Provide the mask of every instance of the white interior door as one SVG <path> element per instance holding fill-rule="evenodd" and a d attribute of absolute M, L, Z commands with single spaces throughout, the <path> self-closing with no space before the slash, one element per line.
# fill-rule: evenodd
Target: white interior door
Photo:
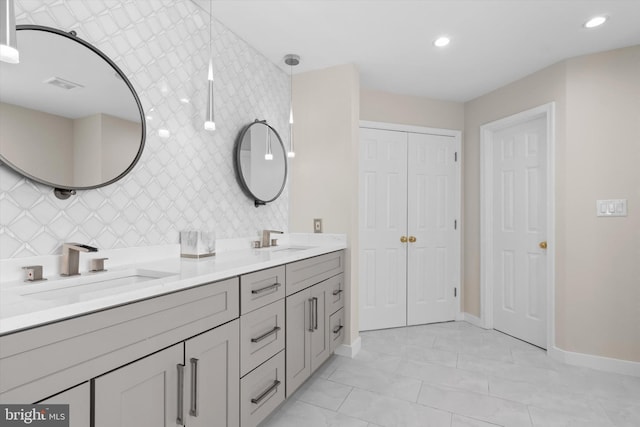
<path fill-rule="evenodd" d="M 407 134 L 403 132 L 360 128 L 359 236 L 360 318 L 360 330 L 368 330 L 402 326 L 406 326 L 406 244 L 400 241 L 401 236 L 406 236 L 407 222 L 407 177 L 406 172 L 407 150 Z"/>
<path fill-rule="evenodd" d="M 456 316 L 457 293 L 456 288 L 459 283 L 460 258 L 458 226 L 458 216 L 459 193 L 457 151 L 459 151 L 459 143 L 449 136 L 408 133 L 408 232 L 409 236 L 407 278 L 407 324 L 412 325 L 454 320 Z"/>
<path fill-rule="evenodd" d="M 546 336 L 546 253 L 542 246 L 546 246 L 546 151 L 547 147 L 545 118 L 540 118 L 506 128 L 495 133 L 493 140 L 493 250 L 493 320 L 494 328 L 543 348 L 547 347 Z"/>

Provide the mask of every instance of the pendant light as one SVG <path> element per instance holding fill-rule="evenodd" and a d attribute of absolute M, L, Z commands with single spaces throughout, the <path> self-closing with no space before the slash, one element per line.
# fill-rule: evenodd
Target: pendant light
<path fill-rule="evenodd" d="M 267 134 L 266 143 L 266 147 L 265 160 L 273 160 L 273 156 L 271 144 L 271 136 L 270 129 L 267 125 L 266 128 Z"/>
<path fill-rule="evenodd" d="M 0 21 L 2 25 L 0 28 L 0 61 L 15 64 L 19 63 L 19 52 L 17 48 L 16 27 L 14 5 L 14 0 L 0 0 Z"/>
<path fill-rule="evenodd" d="M 208 88 L 207 105 L 206 116 L 204 125 L 204 129 L 208 131 L 215 131 L 214 110 L 214 104 L 213 81 L 213 61 L 212 38 L 212 6 L 213 0 L 210 0 L 210 10 L 209 31 L 210 35 L 209 44 L 209 52 L 210 54 L 208 70 Z"/>
<path fill-rule="evenodd" d="M 292 68 L 300 63 L 300 56 L 293 54 L 289 54 L 284 57 L 284 61 L 286 65 L 289 65 L 290 71 L 290 115 L 289 120 L 290 142 L 290 148 L 287 153 L 287 157 L 291 158 L 295 157 L 294 145 L 293 132 L 293 104 L 292 99 L 293 95 L 292 74 Z"/>

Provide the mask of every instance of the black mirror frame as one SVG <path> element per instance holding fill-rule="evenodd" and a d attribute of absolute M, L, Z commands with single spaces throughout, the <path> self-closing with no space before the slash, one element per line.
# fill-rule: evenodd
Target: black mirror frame
<path fill-rule="evenodd" d="M 280 136 L 276 130 L 264 120 L 255 119 L 254 122 L 250 123 L 242 128 L 236 140 L 234 148 L 234 168 L 237 181 L 243 191 L 250 199 L 254 200 L 255 207 L 258 207 L 274 201 L 281 195 L 286 185 L 288 174 L 288 165 L 285 148 Z M 251 191 L 242 174 L 241 157 L 241 148 L 244 137 L 251 127 L 258 124 L 264 125 L 275 134 L 285 156 L 284 167 L 284 177 L 282 185 L 275 197 L 269 200 L 261 200 Z"/>
<path fill-rule="evenodd" d="M 65 37 L 82 45 L 100 57 L 108 64 L 112 67 L 129 89 L 137 105 L 140 114 L 141 136 L 140 146 L 136 155 L 129 166 L 118 176 L 108 181 L 96 185 L 83 187 L 72 186 L 68 186 L 61 187 L 57 184 L 36 177 L 16 167 L 10 162 L 0 156 L 0 161 L 16 172 L 34 181 L 54 188 L 54 192 L 59 199 L 66 199 L 71 195 L 76 194 L 75 190 L 85 190 L 98 188 L 109 185 L 121 179 L 129 173 L 138 162 L 142 154 L 145 145 L 146 137 L 146 129 L 145 114 L 140 100 L 137 93 L 129 80 L 119 67 L 105 54 L 90 43 L 78 37 L 76 31 L 65 32 L 55 28 L 38 25 L 16 25 L 16 31 L 29 30 L 48 32 Z M 19 32 L 17 36 L 19 39 Z"/>

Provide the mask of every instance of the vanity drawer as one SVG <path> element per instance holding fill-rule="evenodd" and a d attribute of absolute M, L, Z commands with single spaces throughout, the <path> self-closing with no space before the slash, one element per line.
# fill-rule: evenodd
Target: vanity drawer
<path fill-rule="evenodd" d="M 285 397 L 285 353 L 282 351 L 276 355 L 250 373 L 241 380 L 240 402 L 241 422 L 241 427 L 251 427 L 256 426 L 284 401 Z"/>
<path fill-rule="evenodd" d="M 329 288 L 330 292 L 328 296 L 328 306 L 327 313 L 332 314 L 344 307 L 345 293 L 345 287 L 344 274 L 340 274 L 327 280 L 327 285 Z"/>
<path fill-rule="evenodd" d="M 241 377 L 245 375 L 285 347 L 285 300 L 283 299 L 240 317 L 240 369 Z"/>
<path fill-rule="evenodd" d="M 241 314 L 245 314 L 285 297 L 285 266 L 279 266 L 240 276 L 240 282 Z"/>
<path fill-rule="evenodd" d="M 330 352 L 333 353 L 338 346 L 343 343 L 345 330 L 344 331 L 345 325 L 344 308 L 341 309 L 330 316 L 330 332 Z"/>
<path fill-rule="evenodd" d="M 287 278 L 286 289 L 286 296 L 290 295 L 336 275 L 344 272 L 344 251 L 337 251 L 331 253 L 291 263 L 286 265 L 286 274 Z"/>
<path fill-rule="evenodd" d="M 215 283 L 211 283 L 73 318 L 0 337 L 0 403 L 34 402 L 109 371 L 190 337 L 216 327 L 238 317 L 239 298 L 237 277 Z"/>

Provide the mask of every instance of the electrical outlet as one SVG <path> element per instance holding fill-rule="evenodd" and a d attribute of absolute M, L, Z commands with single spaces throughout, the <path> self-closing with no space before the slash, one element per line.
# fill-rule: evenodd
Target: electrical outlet
<path fill-rule="evenodd" d="M 314 233 L 322 233 L 322 219 L 317 218 L 313 220 L 313 223 Z"/>

